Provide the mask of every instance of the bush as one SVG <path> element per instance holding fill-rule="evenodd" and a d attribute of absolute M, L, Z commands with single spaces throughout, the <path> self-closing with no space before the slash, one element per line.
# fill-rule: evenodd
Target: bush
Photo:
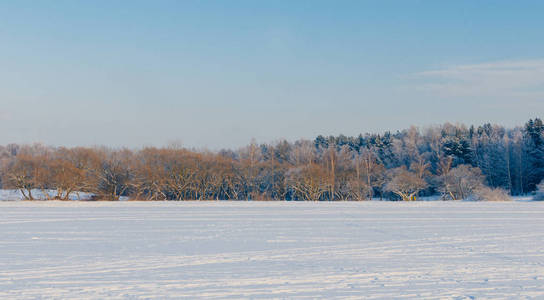
<path fill-rule="evenodd" d="M 513 200 L 511 198 L 506 191 L 500 188 L 491 188 L 484 186 L 482 186 L 475 190 L 472 199 L 476 201 L 509 201 Z"/>

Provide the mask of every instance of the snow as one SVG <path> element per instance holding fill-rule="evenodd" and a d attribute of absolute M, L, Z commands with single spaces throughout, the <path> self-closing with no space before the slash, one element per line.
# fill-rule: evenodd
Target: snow
<path fill-rule="evenodd" d="M 0 201 L 11 201 L 24 200 L 24 196 L 20 190 L 12 189 L 0 189 Z M 88 200 L 92 197 L 92 193 L 78 192 L 74 192 L 69 195 L 69 200 Z M 30 191 L 35 199 L 46 199 L 44 191 L 35 188 Z M 54 198 L 57 194 L 57 190 L 47 190 L 45 191 L 49 196 L 50 198 Z"/>
<path fill-rule="evenodd" d="M 0 210 L 0 299 L 56 298 L 99 299 L 152 298 L 237 298 L 366 298 L 370 299 L 437 298 L 469 299 L 476 298 L 544 298 L 544 202 L 455 202 L 451 201 L 401 202 L 154 202 L 1 201 Z"/>
<path fill-rule="evenodd" d="M 0 201 L 14 201 L 25 200 L 24 196 L 20 190 L 12 189 L 0 189 Z M 75 191 L 70 194 L 69 199 L 75 201 L 84 201 L 91 200 L 93 194 L 79 191 Z M 43 190 L 37 189 L 32 189 L 31 192 L 35 200 L 48 200 Z M 53 199 L 57 194 L 57 190 L 46 190 L 45 192 L 48 194 L 50 199 Z M 126 196 L 121 196 L 119 200 L 122 201 L 126 201 L 130 198 Z"/>
<path fill-rule="evenodd" d="M 533 198 L 536 196 L 532 195 L 528 195 L 524 196 L 514 196 L 512 197 L 513 201 L 537 201 Z"/>

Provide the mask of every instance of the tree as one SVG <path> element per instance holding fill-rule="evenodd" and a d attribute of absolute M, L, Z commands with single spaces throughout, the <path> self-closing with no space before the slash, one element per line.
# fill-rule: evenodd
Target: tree
<path fill-rule="evenodd" d="M 358 198 L 360 192 L 365 191 L 367 199 L 371 200 L 373 196 L 373 189 L 379 187 L 383 184 L 385 168 L 379 161 L 378 157 L 373 149 L 364 148 L 361 153 L 355 157 L 353 161 L 356 175 L 356 179 L 351 184 L 357 191 Z"/>
<path fill-rule="evenodd" d="M 244 177 L 242 181 L 245 185 L 246 195 L 246 199 L 250 200 L 254 194 L 259 194 L 257 187 L 257 180 L 259 168 L 259 163 L 262 158 L 261 148 L 257 146 L 255 140 L 252 140 L 249 146 L 243 148 L 240 152 L 240 162 L 242 165 L 243 172 L 240 174 Z"/>
<path fill-rule="evenodd" d="M 536 189 L 536 185 L 544 179 L 544 125 L 541 119 L 537 118 L 534 120 L 529 120 L 525 126 L 525 135 L 527 146 L 526 144 L 528 170 L 526 178 L 527 186 L 529 191 L 532 191 Z"/>
<path fill-rule="evenodd" d="M 80 191 L 84 188 L 85 175 L 85 171 L 77 167 L 70 159 L 70 151 L 65 149 L 62 153 L 66 155 L 63 157 L 57 157 L 49 161 L 48 164 L 49 174 L 51 182 L 51 188 L 57 189 L 54 198 L 57 200 L 69 200 L 71 194 Z"/>
<path fill-rule="evenodd" d="M 299 199 L 310 201 L 316 201 L 320 200 L 323 194 L 329 190 L 328 184 L 329 182 L 328 171 L 318 164 L 309 164 L 309 165 L 291 169 L 287 173 L 287 180 L 289 185 L 294 191 L 295 196 Z"/>
<path fill-rule="evenodd" d="M 421 190 L 427 186 L 427 183 L 415 173 L 409 171 L 404 167 L 401 167 L 393 169 L 389 172 L 390 181 L 386 184 L 385 189 L 387 191 L 393 192 L 402 198 L 402 200 L 407 201 L 413 200 L 415 195 Z"/>
<path fill-rule="evenodd" d="M 330 144 L 329 147 L 323 150 L 323 157 L 322 159 L 326 167 L 327 171 L 327 182 L 329 198 L 330 200 L 334 201 L 335 197 L 336 177 L 337 160 L 338 160 L 336 149 L 336 144 Z"/>
<path fill-rule="evenodd" d="M 528 173 L 529 165 L 528 163 L 529 159 L 527 152 L 527 145 L 523 131 L 521 128 L 515 128 L 511 134 L 512 135 L 511 144 L 512 149 L 511 153 L 512 175 L 512 194 L 524 194 L 528 191 L 527 182 Z"/>
<path fill-rule="evenodd" d="M 119 200 L 121 196 L 125 195 L 130 186 L 131 173 L 130 170 L 130 159 L 132 155 L 132 152 L 128 150 L 115 151 L 106 149 L 98 150 L 97 148 L 93 164 L 89 171 L 90 191 L 96 195 L 99 198 L 107 200 Z"/>
<path fill-rule="evenodd" d="M 452 200 L 456 200 L 465 199 L 474 194 L 474 191 L 482 186 L 485 178 L 479 168 L 470 166 L 465 164 L 466 165 L 459 165 L 446 174 L 442 175 L 440 179 L 441 185 L 439 190 L 440 190 L 444 199 L 449 198 Z"/>
<path fill-rule="evenodd" d="M 26 200 L 35 200 L 32 191 L 37 186 L 36 181 L 36 177 L 39 163 L 33 156 L 25 154 L 19 154 L 15 159 L 8 164 L 5 171 L 3 172 L 4 176 L 3 181 L 6 188 L 11 188 L 18 189 Z"/>
<path fill-rule="evenodd" d="M 499 187 L 507 189 L 511 189 L 511 174 L 509 170 L 510 166 L 510 160 L 507 133 L 503 127 L 496 125 L 485 124 L 484 126 L 479 127 L 472 140 L 473 156 L 472 160 L 476 166 L 480 168 L 482 172 L 486 177 L 488 185 L 492 187 Z"/>
<path fill-rule="evenodd" d="M 368 199 L 372 200 L 368 196 L 372 194 L 371 189 L 372 191 L 371 187 L 367 185 L 365 181 L 359 179 L 355 178 L 351 178 L 347 183 L 347 188 L 349 188 L 349 192 L 352 198 L 353 199 L 357 201 L 362 201 Z"/>
<path fill-rule="evenodd" d="M 177 200 L 191 199 L 191 188 L 195 183 L 196 173 L 197 175 L 195 154 L 184 150 L 175 150 L 170 153 L 171 156 L 169 160 L 165 182 L 171 194 L 172 199 Z"/>
<path fill-rule="evenodd" d="M 169 198 L 167 181 L 168 177 L 168 167 L 171 162 L 167 159 L 169 150 L 152 148 L 145 148 L 136 155 L 132 161 L 132 178 L 130 181 L 130 185 L 133 189 L 133 193 L 136 198 L 142 200 L 165 200 Z"/>

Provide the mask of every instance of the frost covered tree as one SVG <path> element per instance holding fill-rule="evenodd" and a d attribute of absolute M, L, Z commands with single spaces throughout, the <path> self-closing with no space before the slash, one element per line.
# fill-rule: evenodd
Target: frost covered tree
<path fill-rule="evenodd" d="M 131 151 L 126 149 L 118 151 L 107 149 L 96 149 L 93 157 L 94 161 L 93 164 L 89 171 L 90 191 L 96 195 L 99 198 L 107 200 L 119 200 L 121 196 L 127 195 L 127 191 L 130 187 L 130 183 L 133 173 L 130 168 L 130 160 L 132 155 L 133 155 Z"/>
<path fill-rule="evenodd" d="M 479 168 L 464 164 L 465 165 L 460 165 L 454 168 L 446 174 L 445 174 L 440 177 L 440 187 L 439 189 L 442 194 L 443 199 L 460 200 L 465 199 L 473 195 L 474 192 L 483 185 L 485 178 Z"/>
<path fill-rule="evenodd" d="M 474 191 L 473 196 L 470 198 L 477 201 L 510 201 L 511 199 L 507 192 L 504 189 L 500 188 L 493 188 L 486 186 L 482 185 Z"/>
<path fill-rule="evenodd" d="M 415 173 L 409 171 L 404 167 L 401 167 L 393 169 L 389 172 L 389 182 L 385 186 L 385 190 L 392 192 L 401 197 L 402 200 L 407 201 L 413 200 L 415 195 L 421 190 L 427 186 L 427 183 Z"/>
<path fill-rule="evenodd" d="M 293 190 L 295 195 L 301 199 L 309 201 L 316 201 L 321 200 L 323 194 L 329 191 L 329 179 L 327 170 L 321 166 L 316 164 L 310 164 L 308 165 L 289 170 L 287 174 L 287 181 L 289 185 Z"/>
<path fill-rule="evenodd" d="M 536 189 L 536 185 L 544 179 L 544 125 L 541 119 L 537 118 L 534 120 L 529 120 L 525 126 L 526 146 L 528 170 L 526 178 L 527 186 L 530 191 Z"/>
<path fill-rule="evenodd" d="M 509 152 L 508 138 L 506 132 L 503 127 L 486 124 L 478 129 L 474 134 L 472 140 L 473 156 L 472 160 L 477 167 L 485 174 L 488 185 L 492 187 L 499 187 L 511 190 L 511 168 Z"/>
<path fill-rule="evenodd" d="M 371 148 L 363 148 L 360 154 L 357 154 L 354 158 L 353 163 L 355 170 L 355 178 L 351 184 L 357 191 L 357 197 L 360 198 L 362 193 L 366 193 L 366 197 L 371 200 L 373 196 L 373 190 L 383 185 L 385 173 L 385 167 L 380 162 L 376 154 L 375 149 Z"/>
<path fill-rule="evenodd" d="M 19 190 L 26 200 L 35 200 L 32 191 L 38 186 L 36 178 L 37 178 L 38 166 L 39 162 L 35 158 L 30 155 L 24 154 L 20 154 L 16 159 L 7 164 L 3 172 L 3 182 L 5 188 L 11 188 Z"/>
<path fill-rule="evenodd" d="M 71 195 L 76 192 L 84 190 L 85 186 L 86 172 L 84 168 L 78 167 L 77 149 L 59 148 L 48 157 L 41 157 L 40 159 L 42 163 L 42 174 L 40 186 L 42 188 L 43 194 L 49 198 L 49 193 L 44 189 L 50 189 L 55 190 L 55 194 L 53 195 L 53 199 L 58 200 L 69 200 Z"/>

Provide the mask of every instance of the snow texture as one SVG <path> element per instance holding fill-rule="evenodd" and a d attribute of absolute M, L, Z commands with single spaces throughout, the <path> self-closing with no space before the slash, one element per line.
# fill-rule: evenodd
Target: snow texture
<path fill-rule="evenodd" d="M 0 201 L 12 201 L 25 200 L 24 196 L 20 190 L 12 189 L 0 189 Z M 71 193 L 68 200 L 80 201 L 84 201 L 91 200 L 94 194 L 85 192 L 76 191 Z M 35 200 L 48 200 L 43 190 L 37 189 L 32 189 L 31 192 Z M 57 190 L 47 190 L 45 191 L 48 195 L 52 200 L 57 194 Z M 126 196 L 121 196 L 119 200 L 124 202 L 130 198 Z"/>
<path fill-rule="evenodd" d="M 24 196 L 20 190 L 10 189 L 0 189 L 0 201 L 9 201 L 24 200 Z M 88 200 L 92 197 L 92 193 L 78 192 L 74 192 L 69 195 L 69 200 Z M 45 200 L 46 198 L 44 191 L 37 189 L 32 189 L 31 192 L 35 199 L 40 199 Z M 57 190 L 46 190 L 46 192 L 50 198 L 54 198 L 57 194 Z"/>
<path fill-rule="evenodd" d="M 120 202 L 2 201 L 0 205 L 0 299 L 68 298 L 87 299 L 252 298 L 403 299 L 544 298 L 544 202 L 447 202 L 437 201 L 402 203 L 398 202 L 332 202 L 322 203 L 300 202 Z"/>

